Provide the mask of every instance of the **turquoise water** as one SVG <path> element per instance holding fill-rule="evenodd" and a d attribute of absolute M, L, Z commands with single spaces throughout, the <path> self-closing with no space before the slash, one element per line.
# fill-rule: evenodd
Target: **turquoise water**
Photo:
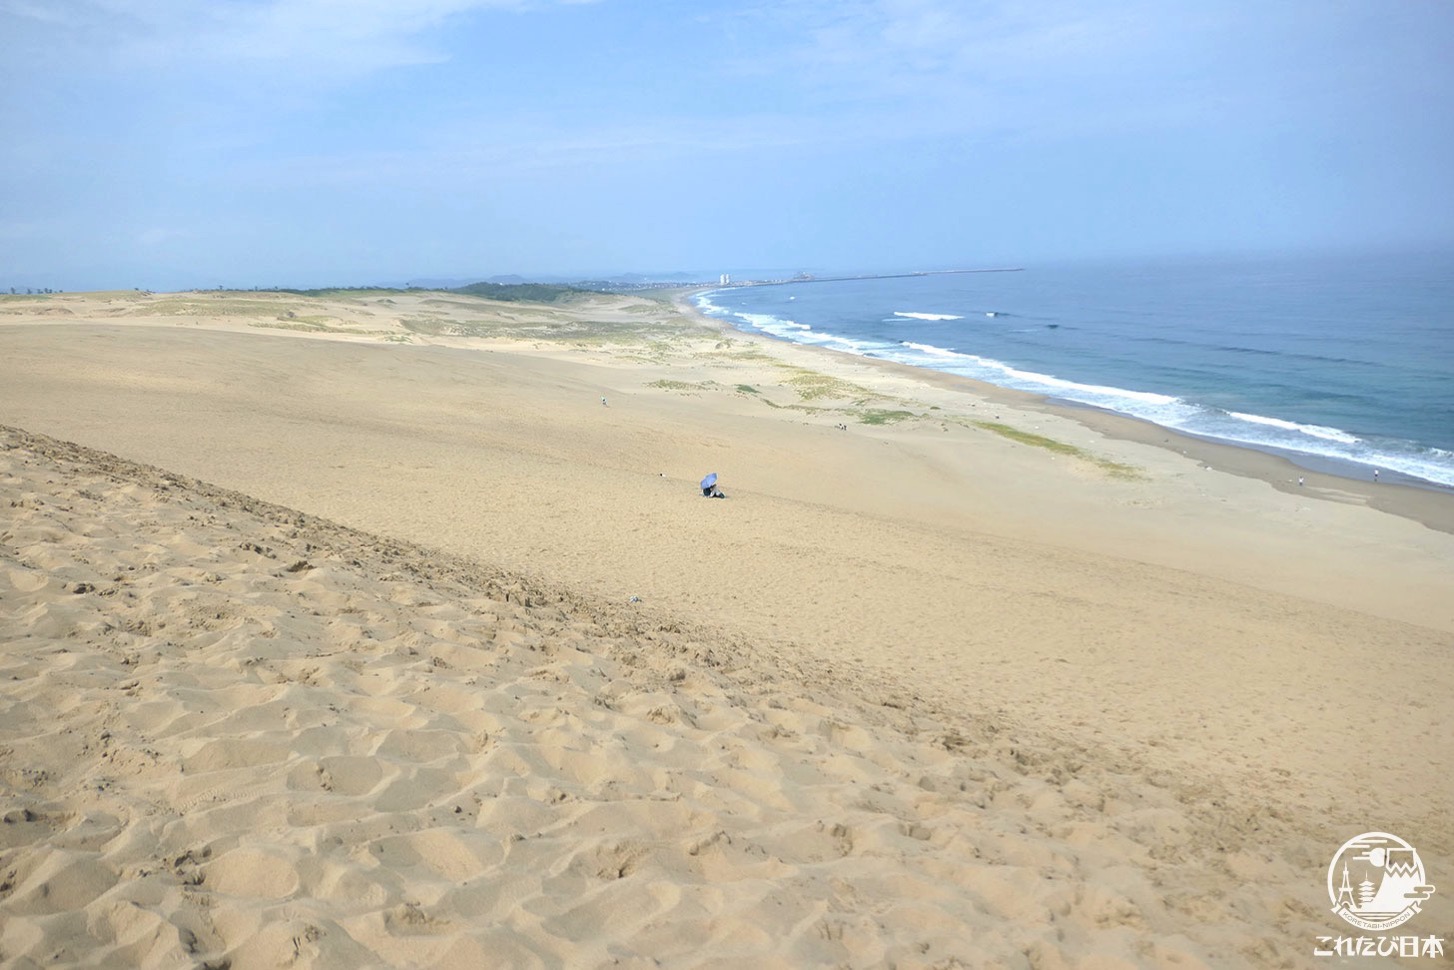
<path fill-rule="evenodd" d="M 789 340 L 919 366 L 1116 411 L 1184 432 L 1315 460 L 1345 473 L 1369 478 L 1375 468 L 1454 488 L 1454 252 L 1360 256 L 1027 266 L 1022 271 L 729 287 L 698 296 L 699 307 L 738 326 Z"/>

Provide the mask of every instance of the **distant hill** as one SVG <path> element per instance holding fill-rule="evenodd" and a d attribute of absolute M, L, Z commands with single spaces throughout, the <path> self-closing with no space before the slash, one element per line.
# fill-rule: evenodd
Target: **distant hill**
<path fill-rule="evenodd" d="M 308 296 L 344 295 L 371 292 L 403 292 L 424 290 L 456 293 L 509 302 L 564 302 L 591 293 L 625 294 L 636 291 L 705 284 L 701 274 L 679 272 L 662 274 L 625 274 L 598 279 L 538 278 L 533 280 L 514 274 L 493 276 L 483 280 L 424 278 L 367 286 L 339 286 L 303 289 L 275 287 L 271 291 Z"/>
<path fill-rule="evenodd" d="M 593 288 L 587 289 L 574 286 L 538 283 L 502 283 L 481 282 L 453 288 L 449 292 L 460 293 L 497 301 L 551 303 L 568 302 L 600 291 Z"/>
<path fill-rule="evenodd" d="M 618 273 L 589 278 L 566 276 L 505 274 L 473 279 L 419 278 L 402 285 L 406 288 L 415 288 L 464 291 L 469 287 L 483 284 L 520 285 L 534 284 L 619 293 L 635 290 L 699 284 L 716 281 L 717 274 L 675 271 L 660 273 Z"/>

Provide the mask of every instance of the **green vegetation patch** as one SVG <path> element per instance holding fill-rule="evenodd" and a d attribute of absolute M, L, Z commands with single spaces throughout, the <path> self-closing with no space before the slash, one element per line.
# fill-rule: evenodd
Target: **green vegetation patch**
<path fill-rule="evenodd" d="M 713 381 L 700 382 L 694 383 L 668 379 L 661 379 L 649 383 L 644 386 L 681 392 L 692 393 L 704 390 L 710 390 L 721 386 Z"/>
<path fill-rule="evenodd" d="M 640 344 L 645 349 L 656 352 L 672 349 L 670 342 L 680 336 L 680 328 L 635 321 L 600 321 L 573 319 L 567 315 L 537 314 L 466 319 L 439 316 L 426 310 L 425 314 L 404 317 L 399 323 L 407 330 L 424 335 L 568 342 L 581 346 Z"/>
<path fill-rule="evenodd" d="M 357 329 L 345 326 L 335 326 L 326 321 L 333 318 L 320 318 L 312 319 L 306 318 L 290 319 L 280 318 L 272 321 L 257 321 L 248 323 L 249 327 L 313 333 L 344 334 L 354 336 L 382 337 L 388 339 L 399 337 L 405 343 L 409 339 L 408 335 L 399 335 L 395 331 L 374 329 Z"/>
<path fill-rule="evenodd" d="M 871 425 L 884 425 L 918 417 L 913 412 L 905 410 L 873 409 L 864 409 L 855 413 L 860 423 Z"/>
<path fill-rule="evenodd" d="M 792 375 L 784 382 L 794 387 L 803 400 L 812 400 L 825 398 L 863 401 L 872 397 L 871 392 L 859 385 L 814 371 L 794 367 Z"/>
<path fill-rule="evenodd" d="M 758 394 L 760 393 L 755 387 L 745 384 L 736 384 L 736 390 L 743 393 Z"/>
<path fill-rule="evenodd" d="M 284 320 L 250 322 L 249 326 L 257 328 L 273 329 L 304 332 L 347 332 L 321 323 Z"/>
<path fill-rule="evenodd" d="M 723 352 L 716 352 L 702 353 L 693 355 L 699 359 L 724 359 L 743 362 L 753 362 L 778 363 L 771 356 L 755 348 L 747 348 L 745 349 L 734 349 Z"/>
<path fill-rule="evenodd" d="M 837 413 L 843 413 L 840 409 L 824 407 L 817 407 L 810 405 L 798 403 L 788 404 L 779 404 L 764 396 L 760 396 L 756 399 L 776 410 L 791 410 L 808 414 Z"/>
<path fill-rule="evenodd" d="M 591 290 L 562 285 L 529 283 L 509 284 L 476 283 L 452 289 L 448 292 L 461 293 L 501 302 L 572 303 L 600 296 L 600 291 Z"/>
<path fill-rule="evenodd" d="M 1101 458 L 1091 457 L 1090 460 L 1110 476 L 1114 478 L 1131 481 L 1145 480 L 1147 475 L 1138 467 Z"/>
<path fill-rule="evenodd" d="M 402 318 L 399 322 L 402 327 L 415 333 L 427 335 L 438 335 L 451 334 L 455 332 L 449 321 L 421 318 Z"/>
<path fill-rule="evenodd" d="M 1086 457 L 1085 453 L 1077 447 L 1054 439 L 1018 429 L 1002 423 L 983 421 L 974 421 L 976 426 L 1023 444 L 1046 449 L 1057 453 L 1081 457 Z"/>
<path fill-rule="evenodd" d="M 1098 457 L 1070 444 L 1029 432 L 999 422 L 975 421 L 974 425 L 1020 443 L 1077 458 L 1091 463 L 1112 477 L 1125 480 L 1141 480 L 1145 478 L 1144 473 L 1137 467 Z"/>
<path fill-rule="evenodd" d="M 276 300 L 242 298 L 238 299 L 204 297 L 195 299 L 183 298 L 173 298 L 161 299 L 137 306 L 127 311 L 133 315 L 232 316 L 278 316 L 289 309 L 290 304 Z"/>
<path fill-rule="evenodd" d="M 383 295 L 400 294 L 408 292 L 404 289 L 374 286 L 362 286 L 358 287 L 333 287 L 305 289 L 277 288 L 267 291 L 305 297 L 375 297 Z"/>

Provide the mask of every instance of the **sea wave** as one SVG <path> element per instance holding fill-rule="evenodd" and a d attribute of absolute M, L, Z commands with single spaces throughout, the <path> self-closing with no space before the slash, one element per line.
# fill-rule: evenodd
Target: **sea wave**
<path fill-rule="evenodd" d="M 812 330 L 812 326 L 789 319 L 777 317 L 769 314 L 744 314 L 735 314 L 756 329 L 771 333 L 786 332 L 803 332 Z"/>
<path fill-rule="evenodd" d="M 1231 411 L 1168 394 L 1080 382 L 1012 366 L 1007 362 L 930 344 L 908 341 L 853 340 L 768 314 L 739 313 L 718 308 L 698 296 L 697 305 L 715 316 L 734 318 L 749 327 L 787 340 L 949 373 L 1002 386 L 1097 407 L 1134 417 L 1177 431 L 1226 442 L 1331 459 L 1390 470 L 1439 485 L 1454 487 L 1454 452 L 1399 439 L 1363 437 L 1347 430 L 1243 412 Z"/>
<path fill-rule="evenodd" d="M 1076 392 L 1087 399 L 1075 398 L 1083 403 L 1102 403 L 1104 399 L 1118 398 L 1156 406 L 1175 403 L 1179 399 L 1166 395 L 1070 381 L 1055 376 L 1020 369 L 998 360 L 929 345 L 904 341 L 901 346 L 943 362 L 961 361 L 968 367 L 1000 374 L 1016 383 L 992 379 L 988 382 L 1044 393 L 1052 393 L 1063 397 Z M 966 374 L 962 376 L 974 376 L 978 379 L 987 379 L 981 374 Z M 915 361 L 903 360 L 908 364 Z"/>
<path fill-rule="evenodd" d="M 1086 384 L 1013 367 L 1001 361 L 925 344 L 904 342 L 900 345 L 909 352 L 895 358 L 900 362 L 933 368 L 1000 385 L 1099 407 L 1145 420 L 1169 429 L 1233 443 L 1321 457 L 1395 471 L 1436 484 L 1454 487 L 1454 453 L 1398 439 L 1369 440 L 1346 430 L 1242 412 L 1230 411 L 1169 395 L 1110 386 Z"/>
<path fill-rule="evenodd" d="M 854 339 L 827 332 L 814 330 L 810 325 L 772 314 L 734 311 L 713 305 L 703 294 L 695 298 L 697 307 L 712 316 L 734 320 L 739 324 L 792 342 L 819 346 L 861 356 L 876 357 L 882 356 L 882 351 L 890 345 L 879 341 Z"/>
<path fill-rule="evenodd" d="M 1229 411 L 1228 415 L 1233 418 L 1255 424 L 1260 424 L 1331 441 L 1352 445 L 1359 444 L 1362 439 L 1340 429 L 1314 425 L 1302 424 L 1272 417 Z"/>
<path fill-rule="evenodd" d="M 894 311 L 892 316 L 923 321 L 947 321 L 964 319 L 961 315 L 903 311 Z"/>

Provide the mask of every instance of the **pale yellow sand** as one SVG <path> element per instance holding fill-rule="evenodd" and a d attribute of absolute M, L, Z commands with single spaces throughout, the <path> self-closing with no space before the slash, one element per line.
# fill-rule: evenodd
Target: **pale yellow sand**
<path fill-rule="evenodd" d="M 231 960 L 233 966 L 714 965 L 978 965 L 1311 964 L 1315 937 L 1339 931 L 1322 887 L 1328 860 L 1346 837 L 1382 828 L 1418 845 L 1435 881 L 1454 868 L 1450 799 L 1454 536 L 1419 524 L 1449 515 L 1447 496 L 1384 491 L 1384 513 L 1336 479 L 1277 490 L 1275 463 L 1230 474 L 1144 441 L 1105 437 L 1028 400 L 704 329 L 662 306 L 626 299 L 582 309 L 503 307 L 417 294 L 330 301 L 259 295 L 161 297 L 121 294 L 0 302 L 0 422 L 161 467 L 168 475 L 12 430 L 1 458 L 0 691 L 0 960 L 163 966 Z M 1010 441 L 974 422 L 994 422 L 1080 446 L 1086 459 Z M 1447 932 L 1454 909 L 1437 894 L 1410 928 Z M 729 501 L 702 500 L 694 484 L 705 471 L 721 472 Z"/>

